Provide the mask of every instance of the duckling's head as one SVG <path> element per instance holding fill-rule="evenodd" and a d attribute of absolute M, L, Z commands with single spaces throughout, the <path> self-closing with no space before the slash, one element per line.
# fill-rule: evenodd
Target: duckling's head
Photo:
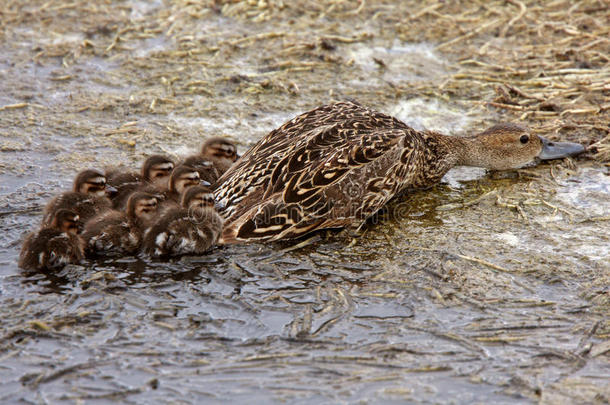
<path fill-rule="evenodd" d="M 235 145 L 231 142 L 224 138 L 220 137 L 214 137 L 207 140 L 203 143 L 201 151 L 201 155 L 206 158 L 214 160 L 226 160 L 232 163 L 238 159 L 237 150 Z"/>
<path fill-rule="evenodd" d="M 531 133 L 526 127 L 516 124 L 507 123 L 496 125 L 472 137 L 464 138 L 467 146 L 461 151 L 459 164 L 486 168 L 494 170 L 503 170 L 520 168 L 541 160 L 547 160 L 573 156 L 583 152 L 585 148 L 580 144 L 565 142 L 552 142 L 542 137 Z"/>
<path fill-rule="evenodd" d="M 73 191 L 85 194 L 98 196 L 102 197 L 109 193 L 117 190 L 107 185 L 107 184 L 105 175 L 100 171 L 92 169 L 81 171 L 75 178 L 73 185 Z"/>
<path fill-rule="evenodd" d="M 74 211 L 67 209 L 60 209 L 55 212 L 51 226 L 63 232 L 75 235 L 79 232 L 79 216 Z"/>
<path fill-rule="evenodd" d="M 128 200 L 126 212 L 129 218 L 140 220 L 146 223 L 152 223 L 157 216 L 158 200 L 156 195 L 144 192 L 134 192 Z"/>
<path fill-rule="evenodd" d="M 169 181 L 169 191 L 181 195 L 184 191 L 190 187 L 198 185 L 201 183 L 200 176 L 197 170 L 189 166 L 182 165 L 175 167 L 172 172 Z"/>
<path fill-rule="evenodd" d="M 152 155 L 144 163 L 141 170 L 141 174 L 144 181 L 151 183 L 161 190 L 167 189 L 168 181 L 171 173 L 175 166 L 174 162 L 168 157 L 161 155 Z"/>
<path fill-rule="evenodd" d="M 215 203 L 214 199 L 214 195 L 212 189 L 208 186 L 199 185 L 191 187 L 186 190 L 182 196 L 181 203 L 182 207 L 189 209 L 196 207 L 206 208 L 205 207 L 213 208 Z"/>

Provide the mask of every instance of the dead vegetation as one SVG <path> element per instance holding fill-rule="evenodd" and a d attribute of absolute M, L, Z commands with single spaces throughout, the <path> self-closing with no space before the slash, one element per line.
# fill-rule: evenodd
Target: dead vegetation
<path fill-rule="evenodd" d="M 352 97 L 380 108 L 398 98 L 427 97 L 453 101 L 474 109 L 488 109 L 490 118 L 525 121 L 538 132 L 587 144 L 592 156 L 603 162 L 610 161 L 609 125 L 610 117 L 610 12 L 606 2 L 557 0 L 543 3 L 517 0 L 484 2 L 435 1 L 417 2 L 324 0 L 316 2 L 298 1 L 176 1 L 159 8 L 140 3 L 105 1 L 95 5 L 88 2 L 6 2 L 0 27 L 7 47 L 24 34 L 11 28 L 26 25 L 41 36 L 26 60 L 57 67 L 51 73 L 57 84 L 84 79 L 73 67 L 94 56 L 110 63 L 102 75 L 90 79 L 106 86 L 129 85 L 136 88 L 124 94 L 106 94 L 93 100 L 84 95 L 73 99 L 77 112 L 108 108 L 146 115 L 174 113 L 193 115 L 206 113 L 248 119 L 243 106 L 253 106 L 262 113 L 279 110 L 287 104 L 303 109 L 334 99 Z M 395 42 L 430 42 L 453 62 L 444 80 L 394 81 L 356 88 L 340 85 L 363 75 L 342 48 L 355 42 L 371 46 Z M 3 105 L 1 109 L 22 109 L 33 105 L 22 101 Z M 377 59 L 381 71 L 385 61 Z"/>

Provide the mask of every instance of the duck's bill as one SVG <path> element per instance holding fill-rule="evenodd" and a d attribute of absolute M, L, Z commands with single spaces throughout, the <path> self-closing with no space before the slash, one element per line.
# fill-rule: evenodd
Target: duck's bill
<path fill-rule="evenodd" d="M 540 136 L 543 146 L 538 158 L 542 160 L 547 160 L 563 158 L 577 155 L 581 153 L 585 150 L 584 146 L 576 143 L 566 142 L 556 142 L 550 141 Z"/>
<path fill-rule="evenodd" d="M 111 198 L 115 196 L 118 192 L 117 188 L 114 187 L 107 184 L 104 191 L 106 195 L 107 196 Z"/>

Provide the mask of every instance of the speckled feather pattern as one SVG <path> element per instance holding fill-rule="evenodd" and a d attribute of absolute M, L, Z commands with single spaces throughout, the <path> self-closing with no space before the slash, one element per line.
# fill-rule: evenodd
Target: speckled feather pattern
<path fill-rule="evenodd" d="M 223 226 L 223 220 L 213 208 L 194 208 L 190 209 L 178 208 L 172 208 L 163 213 L 162 217 L 150 228 L 145 232 L 143 242 L 143 251 L 151 257 L 164 257 L 188 254 L 202 254 L 211 249 L 217 241 Z"/>
<path fill-rule="evenodd" d="M 72 191 L 68 191 L 61 194 L 49 201 L 45 207 L 43 215 L 42 226 L 45 227 L 50 225 L 56 212 L 60 209 L 69 209 L 74 211 L 79 216 L 82 223 L 84 223 L 98 214 L 103 212 L 112 208 L 112 203 L 107 197 L 94 196 Z"/>
<path fill-rule="evenodd" d="M 138 225 L 123 212 L 111 210 L 96 217 L 87 223 L 83 232 L 82 236 L 85 246 L 85 251 L 89 254 L 97 254 L 107 256 L 131 254 L 136 253 L 140 246 L 142 238 L 142 231 Z"/>
<path fill-rule="evenodd" d="M 448 147 L 437 133 L 416 131 L 397 119 L 351 102 L 342 102 L 317 108 L 295 118 L 267 135 L 246 153 L 219 181 L 216 197 L 219 209 L 226 220 L 221 242 L 232 243 L 253 240 L 275 240 L 299 237 L 313 230 L 358 224 L 374 214 L 398 193 L 407 188 L 420 188 L 436 183 L 453 164 L 442 156 L 449 156 Z"/>
<path fill-rule="evenodd" d="M 52 270 L 59 269 L 69 263 L 77 263 L 83 259 L 83 252 L 80 238 L 76 235 L 72 235 L 53 228 L 45 228 L 38 231 L 30 233 L 26 238 L 23 244 L 19 260 L 19 267 L 32 270 Z"/>

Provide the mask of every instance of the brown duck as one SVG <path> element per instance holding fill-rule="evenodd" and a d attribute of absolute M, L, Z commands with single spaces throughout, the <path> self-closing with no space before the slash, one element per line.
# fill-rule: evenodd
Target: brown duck
<path fill-rule="evenodd" d="M 316 230 L 358 225 L 374 214 L 396 195 L 408 189 L 424 188 L 436 184 L 452 167 L 460 165 L 502 170 L 522 167 L 540 159 L 556 159 L 580 153 L 585 149 L 579 144 L 551 142 L 530 132 L 523 126 L 512 124 L 496 125 L 479 134 L 467 137 L 453 137 L 430 131 L 416 131 L 397 119 L 351 102 L 341 102 L 320 107 L 299 116 L 265 136 L 219 179 L 216 195 L 217 205 L 225 220 L 225 227 L 218 243 L 237 243 L 251 241 L 265 241 L 295 238 Z"/>
<path fill-rule="evenodd" d="M 164 195 L 166 200 L 163 204 L 164 208 L 180 206 L 182 194 L 190 187 L 202 184 L 198 171 L 190 166 L 183 165 L 179 165 L 171 173 L 168 184 L 168 188 Z M 204 182 L 203 185 L 209 186 L 209 182 Z"/>
<path fill-rule="evenodd" d="M 155 195 L 137 191 L 132 194 L 128 200 L 126 212 L 111 210 L 101 214 L 86 223 L 82 236 L 86 254 L 93 255 L 112 256 L 137 253 L 141 243 L 144 231 L 153 224 L 157 216 L 158 201 Z"/>
<path fill-rule="evenodd" d="M 50 226 L 57 211 L 61 209 L 68 209 L 76 212 L 83 224 L 96 215 L 104 211 L 112 208 L 112 204 L 108 197 L 108 194 L 115 192 L 114 188 L 107 186 L 105 174 L 97 170 L 90 169 L 80 172 L 75 178 L 72 191 L 65 192 L 55 197 L 47 203 L 43 213 L 42 227 Z"/>
<path fill-rule="evenodd" d="M 139 191 L 156 194 L 167 191 L 169 177 L 175 165 L 173 161 L 168 157 L 161 155 L 153 155 L 146 159 L 141 169 L 141 173 L 113 169 L 106 172 L 108 184 L 117 190 L 111 197 L 114 209 L 123 210 L 127 209 L 127 202 L 129 198 L 134 192 Z"/>
<path fill-rule="evenodd" d="M 22 269 L 31 270 L 55 270 L 60 269 L 65 265 L 69 263 L 79 263 L 83 258 L 83 253 L 82 242 L 78 234 L 78 226 L 79 218 L 75 211 L 64 209 L 59 209 L 54 212 L 49 225 L 35 232 L 30 233 L 26 238 L 22 246 L 18 264 Z"/>
<path fill-rule="evenodd" d="M 236 146 L 228 140 L 222 137 L 212 137 L 204 142 L 201 148 L 200 154 L 187 157 L 184 162 L 184 164 L 195 168 L 202 171 L 201 176 L 202 179 L 214 184 L 218 177 L 228 170 L 239 157 L 237 153 Z M 217 178 L 213 178 L 215 170 Z"/>
<path fill-rule="evenodd" d="M 162 216 L 145 234 L 143 245 L 145 253 L 153 257 L 164 257 L 188 254 L 201 254 L 211 249 L 217 241 L 223 226 L 223 220 L 214 208 L 214 196 L 212 190 L 206 186 L 193 186 L 184 192 L 180 208 L 173 208 L 166 211 Z"/>
<path fill-rule="evenodd" d="M 168 157 L 161 155 L 154 155 L 145 160 L 141 170 L 142 182 L 151 184 L 160 191 L 164 191 L 167 190 L 169 180 L 171 173 L 175 167 L 174 161 Z"/>
<path fill-rule="evenodd" d="M 218 170 L 211 161 L 204 157 L 200 155 L 194 155 L 186 158 L 182 164 L 194 168 L 199 173 L 200 179 L 205 181 L 211 184 L 215 184 L 220 176 L 220 174 Z"/>

